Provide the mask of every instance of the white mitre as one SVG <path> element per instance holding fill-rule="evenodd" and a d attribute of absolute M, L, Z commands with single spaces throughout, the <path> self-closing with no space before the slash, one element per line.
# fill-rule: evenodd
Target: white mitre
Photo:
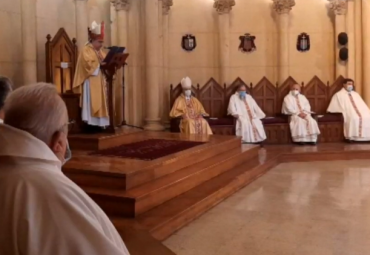
<path fill-rule="evenodd" d="M 101 24 L 99 24 L 95 21 L 93 21 L 91 27 L 91 33 L 98 35 L 102 34 L 101 33 Z"/>
<path fill-rule="evenodd" d="M 192 83 L 191 79 L 188 77 L 186 77 L 181 80 L 181 85 L 184 90 L 189 89 L 191 89 Z"/>

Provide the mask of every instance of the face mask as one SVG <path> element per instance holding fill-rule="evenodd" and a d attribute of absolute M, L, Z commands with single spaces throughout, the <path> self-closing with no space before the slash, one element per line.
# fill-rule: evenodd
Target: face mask
<path fill-rule="evenodd" d="M 191 90 L 185 90 L 184 93 L 186 97 L 190 97 L 192 93 Z"/>
<path fill-rule="evenodd" d="M 354 86 L 350 85 L 348 86 L 347 87 L 347 91 L 349 92 L 353 91 L 353 87 Z"/>
<path fill-rule="evenodd" d="M 239 94 L 240 98 L 244 99 L 246 96 L 246 92 L 244 91 L 239 91 Z"/>
<path fill-rule="evenodd" d="M 67 140 L 66 149 L 65 155 L 64 157 L 64 161 L 62 162 L 62 166 L 63 165 L 69 161 L 72 157 L 72 153 L 69 147 L 69 144 Z"/>
<path fill-rule="evenodd" d="M 293 96 L 297 96 L 299 93 L 300 92 L 296 90 L 292 90 L 291 93 Z"/>

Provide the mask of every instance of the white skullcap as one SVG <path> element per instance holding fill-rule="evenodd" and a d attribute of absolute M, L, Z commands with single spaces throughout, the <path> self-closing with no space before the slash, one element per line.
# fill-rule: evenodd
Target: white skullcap
<path fill-rule="evenodd" d="M 181 85 L 183 89 L 191 89 L 192 83 L 191 79 L 188 77 L 186 77 L 181 80 Z"/>

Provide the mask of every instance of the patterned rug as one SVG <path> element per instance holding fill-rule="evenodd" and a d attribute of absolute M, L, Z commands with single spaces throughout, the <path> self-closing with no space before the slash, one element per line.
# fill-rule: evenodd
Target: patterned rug
<path fill-rule="evenodd" d="M 194 147 L 200 145 L 204 144 L 204 142 L 183 141 L 177 140 L 152 139 L 142 141 L 123 145 L 116 147 L 103 150 L 96 151 L 89 154 L 89 155 L 109 157 L 115 157 L 137 159 L 141 160 L 150 161 L 156 159 L 175 153 Z"/>

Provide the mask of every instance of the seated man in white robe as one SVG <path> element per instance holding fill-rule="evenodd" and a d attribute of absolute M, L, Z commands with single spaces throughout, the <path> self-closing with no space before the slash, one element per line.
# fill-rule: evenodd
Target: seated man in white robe
<path fill-rule="evenodd" d="M 6 77 L 0 76 L 0 124 L 3 123 L 4 115 L 4 106 L 6 97 L 7 97 L 12 90 L 12 84 L 10 80 Z"/>
<path fill-rule="evenodd" d="M 228 114 L 233 116 L 237 119 L 236 124 L 236 135 L 242 137 L 242 143 L 259 143 L 265 140 L 266 136 L 263 125 L 261 119 L 265 118 L 265 114 L 260 108 L 255 101 L 250 95 L 246 93 L 246 85 L 241 85 L 237 88 L 237 92 L 231 96 L 229 103 L 228 110 Z"/>
<path fill-rule="evenodd" d="M 344 134 L 345 138 L 349 141 L 370 141 L 370 112 L 369 108 L 358 93 L 354 91 L 354 81 L 351 79 L 345 79 L 343 83 L 343 88 L 332 97 L 330 104 L 327 111 L 331 113 L 342 113 L 344 120 Z"/>
<path fill-rule="evenodd" d="M 0 125 L 0 244 L 0 255 L 17 255 L 23 254 L 34 255 L 129 255 L 126 247 L 117 231 L 107 216 L 91 198 L 79 187 L 62 173 L 62 165 L 72 157 L 69 149 L 67 140 L 68 130 L 68 116 L 66 106 L 57 91 L 55 85 L 42 83 L 32 85 L 22 86 L 10 94 L 6 100 L 4 108 L 5 112 L 4 124 Z"/>
<path fill-rule="evenodd" d="M 289 94 L 285 96 L 283 103 L 282 109 L 282 113 L 291 116 L 289 124 L 293 142 L 302 144 L 307 143 L 316 144 L 318 136 L 320 133 L 318 125 L 315 119 L 312 118 L 311 113 L 311 107 L 309 102 L 305 96 L 300 93 L 300 85 L 294 83 L 291 87 Z"/>

